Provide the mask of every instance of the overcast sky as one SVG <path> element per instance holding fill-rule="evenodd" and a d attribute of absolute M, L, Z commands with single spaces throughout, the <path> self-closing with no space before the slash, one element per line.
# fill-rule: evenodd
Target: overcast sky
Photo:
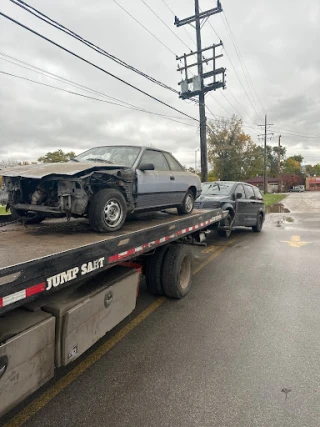
<path fill-rule="evenodd" d="M 0 73 L 0 159 L 14 158 L 20 161 L 31 161 L 46 153 L 61 148 L 66 151 L 72 150 L 79 153 L 93 146 L 115 144 L 148 144 L 171 151 L 184 164 L 193 166 L 199 139 L 198 123 L 162 105 L 12 23 L 0 15 L 0 71 L 10 73 L 50 85 L 109 101 L 106 97 L 95 95 L 11 63 L 1 54 L 5 54 L 95 90 L 155 113 L 166 115 L 182 123 L 177 123 L 161 117 L 77 96 L 6 75 Z M 219 41 L 217 35 L 222 39 L 227 54 L 216 65 L 227 67 L 227 89 L 208 94 L 205 101 L 213 114 L 229 118 L 234 112 L 242 116 L 247 131 L 255 142 L 259 142 L 257 134 L 263 131 L 256 126 L 262 122 L 266 110 L 269 122 L 273 124 L 274 140 L 269 143 L 276 145 L 279 132 L 289 155 L 302 154 L 307 164 L 320 163 L 320 131 L 319 110 L 320 88 L 319 80 L 320 51 L 317 47 L 320 36 L 319 14 L 320 10 L 319 0 L 294 1 L 290 0 L 221 0 L 224 13 L 212 16 L 202 29 L 203 48 Z M 175 57 L 195 48 L 195 29 L 190 26 L 175 28 L 173 15 L 167 7 L 165 2 L 180 19 L 194 14 L 194 0 L 144 0 L 169 27 L 173 33 L 139 0 L 116 0 L 162 42 L 165 47 L 129 16 L 112 0 L 86 0 L 54 1 L 28 0 L 29 4 L 107 51 L 155 78 L 176 89 L 181 78 Z M 198 120 L 198 108 L 190 101 L 183 101 L 175 94 L 150 82 L 37 19 L 8 0 L 0 0 L 0 11 L 48 37 L 105 69 Z M 226 17 L 244 62 L 240 63 L 226 24 Z M 200 0 L 201 9 L 206 10 L 216 6 L 216 0 Z M 208 120 L 213 118 L 208 110 Z M 243 74 L 247 69 L 250 76 Z"/>

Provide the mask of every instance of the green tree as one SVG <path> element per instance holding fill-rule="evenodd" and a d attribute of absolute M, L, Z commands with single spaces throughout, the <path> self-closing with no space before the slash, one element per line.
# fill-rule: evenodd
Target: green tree
<path fill-rule="evenodd" d="M 284 174 L 297 174 L 297 175 L 301 174 L 301 163 L 298 161 L 294 159 L 297 157 L 302 157 L 300 156 L 291 156 L 283 162 L 282 166 L 282 170 Z"/>
<path fill-rule="evenodd" d="M 75 157 L 75 153 L 73 151 L 65 153 L 64 153 L 62 149 L 58 149 L 57 151 L 51 152 L 46 153 L 44 156 L 38 158 L 38 162 L 49 163 L 66 162 L 74 158 Z"/>
<path fill-rule="evenodd" d="M 273 177 L 277 177 L 279 173 L 278 170 L 278 146 L 276 146 L 272 147 L 267 145 L 267 166 L 268 176 Z M 285 158 L 286 154 L 286 147 L 281 146 L 280 149 L 280 162 L 283 162 Z"/>
<path fill-rule="evenodd" d="M 224 119 L 214 122 L 209 123 L 208 128 L 208 160 L 213 165 L 216 176 L 223 180 L 230 180 L 234 181 L 241 180 L 263 173 L 263 149 L 252 141 L 250 136 L 243 131 L 242 126 L 242 120 L 234 116 L 230 120 Z"/>

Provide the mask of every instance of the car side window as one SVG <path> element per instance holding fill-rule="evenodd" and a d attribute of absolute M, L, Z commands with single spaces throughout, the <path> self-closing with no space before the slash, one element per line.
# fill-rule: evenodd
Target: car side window
<path fill-rule="evenodd" d="M 182 167 L 171 154 L 167 153 L 164 153 L 164 155 L 169 164 L 170 169 L 173 171 L 183 171 L 183 169 Z"/>
<path fill-rule="evenodd" d="M 253 187 L 256 199 L 259 200 L 263 200 L 263 198 L 258 188 L 257 187 Z"/>
<path fill-rule="evenodd" d="M 245 189 L 246 197 L 247 199 L 251 199 L 255 200 L 255 196 L 254 192 L 253 187 L 249 186 L 250 185 L 245 185 Z"/>
<path fill-rule="evenodd" d="M 140 164 L 144 163 L 142 164 L 150 163 L 154 165 L 154 170 L 159 171 L 169 171 L 169 166 L 162 152 L 150 150 L 146 150 L 142 157 Z"/>
<path fill-rule="evenodd" d="M 241 184 L 237 186 L 236 189 L 235 193 L 238 194 L 236 193 L 241 193 L 242 195 L 241 199 L 245 199 L 246 198 L 245 193 L 243 188 L 243 184 L 242 186 Z"/>

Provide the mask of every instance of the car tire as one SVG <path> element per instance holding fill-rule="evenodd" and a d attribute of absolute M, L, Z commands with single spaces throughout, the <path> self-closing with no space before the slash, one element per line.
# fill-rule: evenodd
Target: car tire
<path fill-rule="evenodd" d="M 256 225 L 252 227 L 252 230 L 255 232 L 260 232 L 262 231 L 263 223 L 263 218 L 262 214 L 259 214 L 259 217 L 258 217 Z"/>
<path fill-rule="evenodd" d="M 162 284 L 162 272 L 164 259 L 167 252 L 171 245 L 166 245 L 157 249 L 153 255 L 146 257 L 147 259 L 145 267 L 145 271 L 146 285 L 147 289 L 151 294 L 155 295 L 160 296 L 164 295 L 164 292 Z"/>
<path fill-rule="evenodd" d="M 89 211 L 89 221 L 92 229 L 98 232 L 110 232 L 119 230 L 123 225 L 126 219 L 127 211 L 127 206 L 126 201 L 121 192 L 116 189 L 103 189 L 96 193 L 91 200 Z"/>
<path fill-rule="evenodd" d="M 232 230 L 218 229 L 218 235 L 221 237 L 225 238 L 229 238 L 232 232 Z M 222 226 L 230 226 L 232 222 L 232 218 L 233 219 L 230 213 L 229 213 L 225 219 L 224 217 L 224 219 L 221 223 Z"/>
<path fill-rule="evenodd" d="M 34 212 L 24 211 L 18 210 L 11 206 L 10 205 L 10 209 L 12 217 L 14 221 L 19 221 L 27 225 L 33 225 L 41 223 L 45 218 L 43 215 Z"/>
<path fill-rule="evenodd" d="M 182 205 L 178 206 L 177 208 L 178 214 L 182 215 L 186 215 L 191 213 L 193 211 L 195 198 L 194 195 L 193 191 L 190 189 L 189 189 L 186 194 L 183 201 Z"/>
<path fill-rule="evenodd" d="M 179 244 L 173 244 L 168 250 L 164 258 L 162 273 L 162 284 L 165 295 L 171 298 L 181 299 L 189 293 L 192 283 L 192 269 L 193 259 L 189 245 Z"/>

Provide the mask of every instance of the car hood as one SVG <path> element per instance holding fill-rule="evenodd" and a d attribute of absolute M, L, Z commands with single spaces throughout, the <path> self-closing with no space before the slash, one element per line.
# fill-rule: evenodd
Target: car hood
<path fill-rule="evenodd" d="M 225 201 L 230 199 L 230 196 L 213 195 L 209 195 L 201 194 L 197 199 L 197 201 L 210 201 L 214 202 L 217 201 Z"/>
<path fill-rule="evenodd" d="M 85 171 L 90 172 L 96 170 L 112 170 L 121 168 L 122 169 L 128 169 L 128 167 L 122 165 L 118 165 L 94 162 L 75 162 L 71 161 L 69 162 L 53 163 L 35 164 L 22 166 L 18 166 L 10 168 L 3 170 L 0 174 L 5 177 L 14 177 L 31 178 L 40 179 L 46 176 L 53 175 L 64 175 L 71 176 L 75 175 L 80 174 Z"/>

